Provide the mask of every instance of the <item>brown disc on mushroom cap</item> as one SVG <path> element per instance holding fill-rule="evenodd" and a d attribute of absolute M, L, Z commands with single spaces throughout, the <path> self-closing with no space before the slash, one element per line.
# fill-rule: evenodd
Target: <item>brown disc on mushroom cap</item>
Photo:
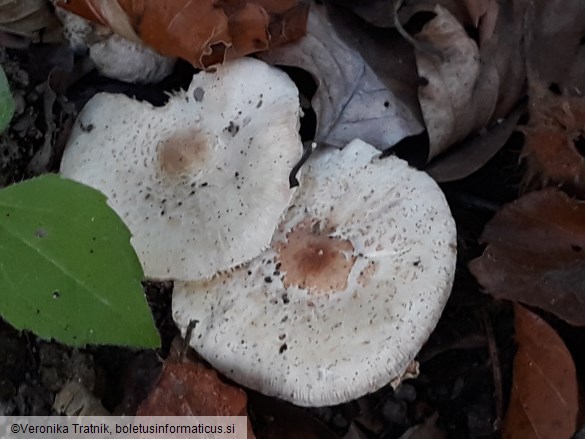
<path fill-rule="evenodd" d="M 456 252 L 456 228 L 448 206 L 439 186 L 426 174 L 410 168 L 406 162 L 394 157 L 379 160 L 379 150 L 356 139 L 341 150 L 318 151 L 306 166 L 297 195 L 267 250 L 255 259 L 231 272 L 222 274 L 212 280 L 187 283 L 176 281 L 173 299 L 173 317 L 184 335 L 190 322 L 197 321 L 190 341 L 192 346 L 217 369 L 235 381 L 265 394 L 282 398 L 298 405 L 315 406 L 338 404 L 374 391 L 402 375 L 434 328 L 450 293 L 455 270 Z"/>
<path fill-rule="evenodd" d="M 164 107 L 156 108 L 121 95 L 99 94 L 90 100 L 80 114 L 70 137 L 61 165 L 62 175 L 93 187 L 107 195 L 109 204 L 122 218 L 132 233 L 132 241 L 148 278 L 191 280 L 205 278 L 243 263 L 255 257 L 267 247 L 293 195 L 288 179 L 291 170 L 302 154 L 302 145 L 298 134 L 299 118 L 298 90 L 286 74 L 260 61 L 248 58 L 227 63 L 212 73 L 203 72 L 195 75 L 188 91 L 177 93 Z"/>

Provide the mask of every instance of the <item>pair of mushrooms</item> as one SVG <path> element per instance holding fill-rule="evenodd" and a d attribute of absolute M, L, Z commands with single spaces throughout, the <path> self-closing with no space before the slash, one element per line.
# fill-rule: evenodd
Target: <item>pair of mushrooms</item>
<path fill-rule="evenodd" d="M 290 189 L 289 174 L 303 153 L 298 131 L 300 113 L 297 88 L 283 72 L 255 59 L 241 59 L 196 75 L 189 89 L 172 97 L 166 107 L 156 108 L 120 95 L 98 94 L 81 111 L 62 160 L 61 174 L 102 191 L 133 233 L 132 241 L 148 278 L 174 280 L 173 317 L 184 335 L 192 322 L 196 322 L 189 343 L 216 368 L 233 380 L 265 394 L 307 406 L 331 405 L 354 399 L 400 378 L 432 331 L 449 296 L 455 269 L 456 228 L 443 194 L 431 178 L 394 157 L 380 159 L 378 150 L 357 139 L 341 150 L 318 149 L 302 169 L 299 188 Z"/>

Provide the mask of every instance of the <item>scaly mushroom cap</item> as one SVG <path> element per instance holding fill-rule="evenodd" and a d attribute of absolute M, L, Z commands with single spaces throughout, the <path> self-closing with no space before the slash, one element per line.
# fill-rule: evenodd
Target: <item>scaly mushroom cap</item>
<path fill-rule="evenodd" d="M 80 114 L 70 137 L 61 165 L 62 175 L 93 187 L 107 195 L 109 204 L 123 219 L 133 235 L 132 242 L 142 263 L 146 276 L 150 278 L 191 280 L 205 278 L 243 263 L 260 254 L 269 244 L 276 228 L 290 202 L 293 192 L 289 187 L 289 173 L 302 154 L 302 145 L 298 134 L 299 114 L 298 90 L 286 74 L 258 60 L 240 59 L 217 68 L 216 73 L 200 73 L 195 76 L 188 90 L 172 97 L 166 107 L 156 108 L 121 95 L 98 94 L 90 100 Z"/>
<path fill-rule="evenodd" d="M 173 299 L 173 317 L 184 335 L 190 322 L 197 321 L 190 341 L 192 346 L 217 369 L 235 381 L 265 394 L 282 398 L 298 405 L 315 406 L 338 404 L 374 391 L 402 375 L 434 328 L 450 293 L 454 276 L 456 256 L 456 228 L 445 199 L 437 184 L 426 174 L 410 168 L 406 162 L 394 157 L 379 159 L 379 150 L 356 139 L 343 149 L 318 152 L 306 166 L 298 195 L 275 234 L 270 248 L 247 264 L 212 280 L 188 283 L 176 281 Z"/>

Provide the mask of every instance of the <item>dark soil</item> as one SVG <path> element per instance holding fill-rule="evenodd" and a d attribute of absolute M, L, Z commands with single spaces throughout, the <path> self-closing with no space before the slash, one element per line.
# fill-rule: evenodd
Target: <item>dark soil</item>
<path fill-rule="evenodd" d="M 522 138 L 514 135 L 508 145 L 485 167 L 474 176 L 443 187 L 457 222 L 459 255 L 457 275 L 453 292 L 437 328 L 419 355 L 420 373 L 418 378 L 406 381 L 394 391 L 388 386 L 371 395 L 343 405 L 313 409 L 301 409 L 249 392 L 251 418 L 259 437 L 266 437 L 271 424 L 309 417 L 320 425 L 315 437 L 380 438 L 399 438 L 410 428 L 438 414 L 437 427 L 451 438 L 497 438 L 511 387 L 512 362 L 515 351 L 511 305 L 494 300 L 483 293 L 467 269 L 468 261 L 482 253 L 478 238 L 486 222 L 500 205 L 517 198 L 522 172 L 517 160 Z M 79 350 L 40 340 L 30 333 L 16 331 L 0 320 L 0 415 L 35 415 L 56 413 L 53 408 L 55 396 L 69 381 L 77 381 L 86 390 L 84 404 L 90 400 L 114 414 L 132 414 L 156 381 L 162 362 L 168 356 L 172 340 L 178 335 L 170 314 L 172 284 L 147 283 L 145 290 L 163 341 L 163 348 L 155 352 L 106 347 L 90 347 Z M 188 85 L 194 70 L 183 62 L 178 64 L 173 75 L 156 86 L 133 86 L 102 78 L 93 72 L 83 75 L 83 61 L 64 50 L 47 47 L 36 47 L 25 52 L 11 52 L 0 55 L 17 98 L 18 110 L 9 132 L 2 136 L 0 143 L 0 187 L 27 178 L 39 172 L 54 172 L 58 166 L 64 138 L 77 110 L 98 91 L 122 92 L 161 105 L 166 99 L 165 93 Z M 51 136 L 53 147 L 50 159 L 39 169 L 31 169 L 31 160 L 42 147 L 47 135 Z M 49 88 L 57 95 L 50 114 L 46 114 L 43 104 L 50 74 L 54 78 Z M 303 124 L 303 136 L 310 139 L 311 123 Z M 54 124 L 54 132 L 48 133 L 48 120 Z M 584 359 L 582 351 L 576 362 L 583 364 Z M 562 327 L 567 333 L 572 334 L 570 328 Z"/>

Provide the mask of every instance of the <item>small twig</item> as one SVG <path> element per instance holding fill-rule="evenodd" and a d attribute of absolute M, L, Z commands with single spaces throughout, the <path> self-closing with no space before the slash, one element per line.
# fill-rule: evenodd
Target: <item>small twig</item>
<path fill-rule="evenodd" d="M 484 307 L 481 309 L 483 325 L 485 330 L 488 343 L 488 348 L 492 370 L 494 386 L 495 400 L 496 418 L 493 425 L 495 432 L 499 432 L 503 416 L 503 389 L 500 363 L 498 349 L 493 330 L 493 327 Z"/>
<path fill-rule="evenodd" d="M 302 156 L 298 163 L 294 166 L 289 175 L 289 184 L 291 189 L 295 187 L 299 186 L 299 182 L 297 178 L 297 175 L 300 169 L 310 156 L 317 147 L 317 142 L 311 142 L 311 143 L 304 145 L 303 152 Z"/>
<path fill-rule="evenodd" d="M 429 43 L 420 41 L 416 39 L 406 31 L 400 22 L 398 15 L 398 11 L 402 6 L 404 0 L 394 0 L 394 4 L 392 10 L 393 19 L 394 25 L 396 29 L 402 37 L 412 45 L 415 49 L 437 56 L 442 63 L 446 60 L 442 51 Z"/>
<path fill-rule="evenodd" d="M 199 320 L 191 320 L 188 326 L 187 327 L 184 342 L 183 350 L 181 353 L 180 357 L 182 358 L 186 358 L 190 345 L 190 343 L 193 331 L 198 323 L 199 323 Z"/>

